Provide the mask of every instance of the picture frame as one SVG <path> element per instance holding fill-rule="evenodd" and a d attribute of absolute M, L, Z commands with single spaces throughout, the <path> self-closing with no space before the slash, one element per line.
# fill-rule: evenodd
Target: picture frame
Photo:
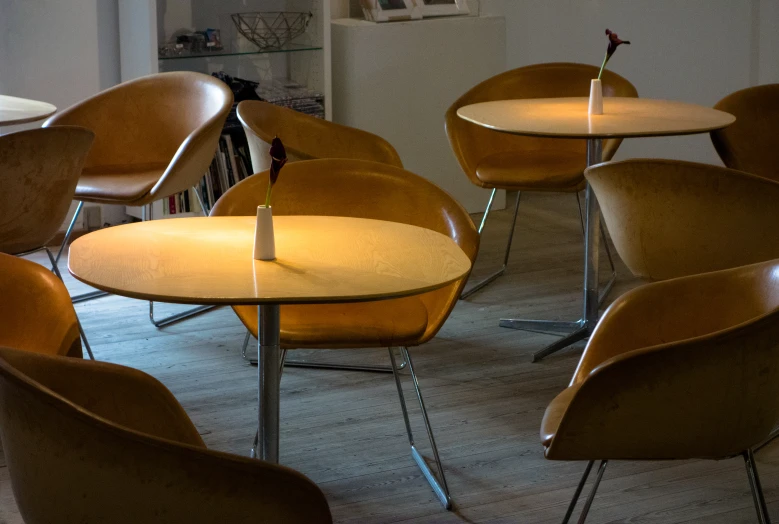
<path fill-rule="evenodd" d="M 456 15 L 466 15 L 470 13 L 467 0 L 416 0 L 423 17 L 451 16 Z"/>
<path fill-rule="evenodd" d="M 401 20 L 422 19 L 422 12 L 419 6 L 422 0 L 360 0 L 360 4 L 362 8 L 366 20 L 377 22 L 384 22 Z"/>

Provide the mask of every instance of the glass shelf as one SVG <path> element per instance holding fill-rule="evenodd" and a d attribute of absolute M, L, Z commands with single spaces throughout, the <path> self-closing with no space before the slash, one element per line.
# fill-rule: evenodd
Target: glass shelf
<path fill-rule="evenodd" d="M 279 48 L 263 50 L 256 49 L 242 50 L 230 50 L 227 46 L 221 50 L 211 51 L 204 50 L 193 52 L 182 50 L 181 54 L 162 56 L 158 56 L 158 60 L 178 60 L 182 59 L 211 57 L 234 56 L 264 54 L 285 53 L 322 50 L 321 46 L 309 44 L 303 44 L 289 43 Z"/>

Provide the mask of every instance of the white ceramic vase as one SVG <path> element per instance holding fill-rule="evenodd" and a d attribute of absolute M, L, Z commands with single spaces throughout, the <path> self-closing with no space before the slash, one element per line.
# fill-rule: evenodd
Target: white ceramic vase
<path fill-rule="evenodd" d="M 254 244 L 254 259 L 269 261 L 275 259 L 275 242 L 272 211 L 272 207 L 258 206 L 257 209 Z"/>
<path fill-rule="evenodd" d="M 603 115 L 603 104 L 602 85 L 600 79 L 591 79 L 591 86 L 588 113 L 590 115 Z"/>

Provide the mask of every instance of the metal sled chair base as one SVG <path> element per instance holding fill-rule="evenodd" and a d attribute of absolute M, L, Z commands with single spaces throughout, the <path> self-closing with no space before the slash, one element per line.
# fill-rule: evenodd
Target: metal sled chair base
<path fill-rule="evenodd" d="M 411 376 L 433 455 L 437 472 L 437 476 L 432 470 L 416 446 L 410 424 L 410 420 L 398 370 L 394 348 L 388 348 L 391 363 L 390 369 L 395 370 L 393 374 L 396 384 L 410 446 L 412 457 L 428 482 L 442 505 L 449 511 L 452 507 L 452 501 L 428 416 L 410 355 L 406 347 L 399 347 L 401 355 L 408 368 Z M 256 432 L 250 453 L 250 457 L 255 458 L 259 434 Z M 286 350 L 283 350 L 280 361 L 281 367 L 290 364 L 286 360 Z"/>
<path fill-rule="evenodd" d="M 389 366 L 350 364 L 336 364 L 316 361 L 285 360 L 283 365 L 290 367 L 308 368 L 315 369 L 331 369 L 351 371 L 373 372 L 380 373 L 392 373 L 393 369 Z M 257 357 L 247 354 L 248 345 L 251 338 L 251 332 L 247 329 L 242 348 L 241 355 L 243 359 L 253 365 L 257 365 Z M 397 369 L 401 370 L 405 368 L 407 363 L 403 360 Z"/>
<path fill-rule="evenodd" d="M 770 519 L 752 450 L 748 449 L 742 453 L 746 468 L 754 503 L 758 518 L 759 524 L 770 524 Z M 584 524 L 607 465 L 608 460 L 602 460 L 599 466 L 594 484 L 583 507 L 578 520 L 578 524 Z M 587 465 L 584 473 L 574 493 L 563 520 L 563 524 L 568 524 L 595 461 L 589 461 Z"/>

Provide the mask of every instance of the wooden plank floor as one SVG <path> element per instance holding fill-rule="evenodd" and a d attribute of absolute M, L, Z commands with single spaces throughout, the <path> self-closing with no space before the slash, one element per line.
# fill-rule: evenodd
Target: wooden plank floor
<path fill-rule="evenodd" d="M 568 383 L 582 349 L 579 345 L 533 365 L 530 355 L 556 338 L 498 328 L 498 318 L 510 316 L 537 318 L 577 319 L 581 308 L 582 241 L 575 202 L 572 196 L 524 194 L 508 273 L 484 291 L 459 304 L 435 340 L 412 351 L 456 507 L 449 513 L 442 508 L 410 456 L 394 384 L 390 375 L 286 368 L 282 382 L 281 461 L 307 475 L 323 488 L 337 522 L 512 522 L 535 523 L 560 522 L 585 464 L 545 461 L 537 432 L 546 404 Z M 242 361 L 239 353 L 245 330 L 227 307 L 161 330 L 149 324 L 147 303 L 113 296 L 75 306 L 98 359 L 140 368 L 163 381 L 183 404 L 211 448 L 241 454 L 248 453 L 256 423 L 256 369 Z M 609 465 L 588 522 L 756 522 L 756 518 L 742 459 L 719 461 L 635 463 L 617 462 Z M 486 231 L 476 277 L 498 266 L 511 213 L 496 212 Z M 779 444 L 762 450 L 757 456 L 770 511 L 779 519 Z M 0 457 L 0 524 L 21 522 L 12 497 L 8 472 Z M 335 361 L 386 363 L 386 351 L 316 351 L 317 358 Z M 611 298 L 638 284 L 619 263 L 619 280 Z M 428 450 L 418 409 L 411 409 L 419 444 Z M 72 295 L 84 290 L 84 286 L 67 278 Z M 161 305 L 160 314 L 181 309 L 177 306 Z M 407 375 L 406 395 L 413 395 Z M 315 352 L 298 352 L 305 358 Z"/>

